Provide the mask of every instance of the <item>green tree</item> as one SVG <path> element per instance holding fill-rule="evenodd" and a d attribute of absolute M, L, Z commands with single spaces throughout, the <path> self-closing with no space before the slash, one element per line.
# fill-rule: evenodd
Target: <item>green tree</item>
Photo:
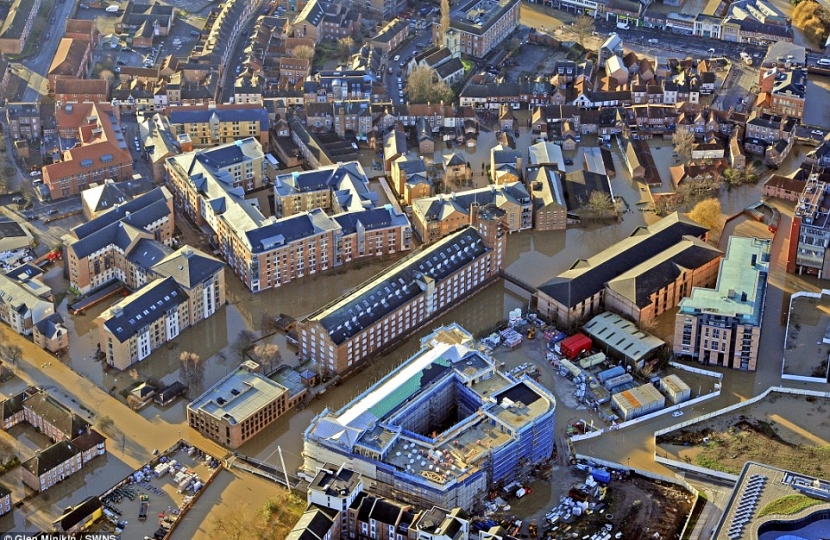
<path fill-rule="evenodd" d="M 451 102 L 453 98 L 453 93 L 449 86 L 443 81 L 437 81 L 438 77 L 435 71 L 429 67 L 419 66 L 412 70 L 407 81 L 406 90 L 410 101 L 414 103 L 437 103 L 442 101 L 446 103 Z"/>

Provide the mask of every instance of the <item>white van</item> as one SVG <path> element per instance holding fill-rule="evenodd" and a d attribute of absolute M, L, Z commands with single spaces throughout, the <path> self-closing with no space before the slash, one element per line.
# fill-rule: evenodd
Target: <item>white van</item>
<path fill-rule="evenodd" d="M 618 29 L 629 30 L 630 28 L 629 24 L 625 22 L 618 22 L 617 21 L 616 26 Z"/>
<path fill-rule="evenodd" d="M 830 58 L 820 58 L 819 60 L 818 58 L 817 64 L 823 66 L 830 66 Z"/>

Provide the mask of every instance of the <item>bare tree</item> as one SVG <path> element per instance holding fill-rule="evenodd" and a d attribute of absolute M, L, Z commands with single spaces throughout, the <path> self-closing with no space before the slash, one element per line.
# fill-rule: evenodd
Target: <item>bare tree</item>
<path fill-rule="evenodd" d="M 101 415 L 97 418 L 96 425 L 101 431 L 108 432 L 114 427 L 114 422 L 112 418 L 106 415 Z"/>
<path fill-rule="evenodd" d="M 15 446 L 6 439 L 4 438 L 0 438 L 0 463 L 4 464 L 6 463 L 15 456 Z"/>
<path fill-rule="evenodd" d="M 308 60 L 309 62 L 313 61 L 315 53 L 315 49 L 309 46 L 305 45 L 299 45 L 293 48 L 293 57 L 295 58 Z"/>
<path fill-rule="evenodd" d="M 406 91 L 411 102 L 416 103 L 437 103 L 442 101 L 448 103 L 452 101 L 453 97 L 452 89 L 444 81 L 439 81 L 435 70 L 425 66 L 420 66 L 413 69 L 409 76 L 406 86 Z"/>
<path fill-rule="evenodd" d="M 232 345 L 233 351 L 238 355 L 240 362 L 243 361 L 246 353 L 252 346 L 257 336 L 252 331 L 244 329 L 238 333 L 236 338 Z"/>
<path fill-rule="evenodd" d="M 691 160 L 691 155 L 692 149 L 695 143 L 695 138 L 694 133 L 686 129 L 677 129 L 671 138 L 676 152 L 684 164 L 688 164 Z"/>
<path fill-rule="evenodd" d="M 581 16 L 576 18 L 570 28 L 571 32 L 575 35 L 576 39 L 575 41 L 581 45 L 585 49 L 589 49 L 585 45 L 586 38 L 592 35 L 595 30 L 595 21 L 592 17 L 586 16 Z"/>
<path fill-rule="evenodd" d="M 343 56 L 347 56 L 351 54 L 355 46 L 355 41 L 351 36 L 346 36 L 338 40 L 338 47 L 339 51 Z"/>
<path fill-rule="evenodd" d="M 253 354 L 264 368 L 265 373 L 271 373 L 281 360 L 281 352 L 279 346 L 273 343 L 260 343 L 255 346 L 253 350 Z"/>
<path fill-rule="evenodd" d="M 180 379 L 188 388 L 188 390 L 192 389 L 196 390 L 201 387 L 204 377 L 204 363 L 198 354 L 191 352 L 185 351 L 180 354 L 180 364 L 179 373 Z"/>
<path fill-rule="evenodd" d="M 17 366 L 22 358 L 23 354 L 23 350 L 19 345 L 13 344 L 9 344 L 4 347 L 4 354 L 6 358 L 12 365 Z"/>
<path fill-rule="evenodd" d="M 210 527 L 212 533 L 218 537 L 228 540 L 243 540 L 261 537 L 266 528 L 266 523 L 264 523 L 264 514 L 260 512 L 254 512 L 251 508 L 246 505 L 239 505 L 235 508 L 222 515 L 215 517 Z"/>

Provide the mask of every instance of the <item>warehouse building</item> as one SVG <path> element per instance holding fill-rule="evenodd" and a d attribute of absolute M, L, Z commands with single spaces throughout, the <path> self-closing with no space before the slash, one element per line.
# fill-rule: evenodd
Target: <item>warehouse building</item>
<path fill-rule="evenodd" d="M 660 393 L 656 387 L 651 384 L 646 384 L 635 388 L 614 394 L 611 399 L 613 408 L 620 413 L 624 422 L 653 412 L 662 409 L 665 405 L 665 397 Z"/>
<path fill-rule="evenodd" d="M 562 326 L 572 327 L 581 321 L 606 309 L 607 284 L 643 263 L 691 237 L 707 241 L 708 229 L 680 213 L 674 213 L 647 227 L 638 227 L 627 237 L 588 259 L 579 259 L 567 270 L 540 286 L 537 295 L 538 311 L 540 315 Z M 675 282 L 669 278 L 654 289 L 640 287 L 649 294 L 657 292 Z"/>
<path fill-rule="evenodd" d="M 516 477 L 528 468 L 549 458 L 553 450 L 556 400 L 550 392 L 527 377 L 519 379 L 497 371 L 495 360 L 472 348 L 472 335 L 456 324 L 440 328 L 421 340 L 421 351 L 337 412 L 326 409 L 313 420 L 304 435 L 304 470 L 315 471 L 329 463 L 340 463 L 362 475 L 367 492 L 425 508 L 434 505 L 469 509 L 486 496 L 492 484 Z"/>
<path fill-rule="evenodd" d="M 585 325 L 584 329 L 594 342 L 596 348 L 604 351 L 609 355 L 639 369 L 643 368 L 646 362 L 655 357 L 660 350 L 664 348 L 665 342 L 654 336 L 641 331 L 634 323 L 610 312 L 605 312 L 594 317 Z"/>

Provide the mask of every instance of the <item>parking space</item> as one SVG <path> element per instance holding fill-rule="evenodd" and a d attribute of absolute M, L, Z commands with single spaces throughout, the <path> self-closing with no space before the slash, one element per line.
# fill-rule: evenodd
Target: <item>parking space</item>
<path fill-rule="evenodd" d="M 181 449 L 161 458 L 155 468 L 146 467 L 130 476 L 124 483 L 120 484 L 102 497 L 107 521 L 113 526 L 122 529 L 124 538 L 162 538 L 193 499 L 195 494 L 203 488 L 206 482 L 216 471 L 218 461 L 196 449 L 185 445 Z"/>

